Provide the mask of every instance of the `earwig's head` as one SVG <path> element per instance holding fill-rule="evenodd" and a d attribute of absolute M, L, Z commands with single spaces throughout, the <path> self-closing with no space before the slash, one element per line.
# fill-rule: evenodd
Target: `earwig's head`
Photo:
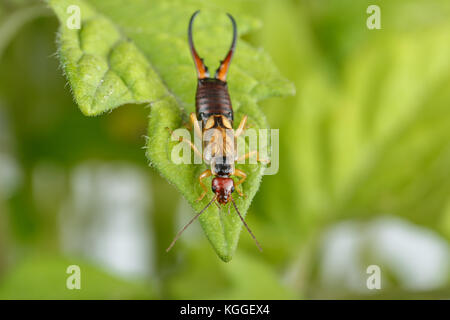
<path fill-rule="evenodd" d="M 232 178 L 224 177 L 225 178 L 219 177 L 217 177 L 212 180 L 212 191 L 216 194 L 217 200 L 220 204 L 224 204 L 228 203 L 231 198 L 231 194 L 235 191 L 234 182 Z"/>

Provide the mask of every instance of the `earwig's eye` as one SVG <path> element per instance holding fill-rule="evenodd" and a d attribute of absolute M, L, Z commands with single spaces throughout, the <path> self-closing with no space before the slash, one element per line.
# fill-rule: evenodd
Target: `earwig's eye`
<path fill-rule="evenodd" d="M 212 190 L 215 194 L 216 190 L 216 186 L 212 186 Z"/>
<path fill-rule="evenodd" d="M 232 185 L 231 192 L 234 192 L 235 191 L 235 187 L 233 186 Z"/>

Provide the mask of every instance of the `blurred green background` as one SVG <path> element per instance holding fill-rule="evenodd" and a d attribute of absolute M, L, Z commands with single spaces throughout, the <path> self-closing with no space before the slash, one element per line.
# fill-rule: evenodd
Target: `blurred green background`
<path fill-rule="evenodd" d="M 184 199 L 149 166 L 144 151 L 148 109 L 141 105 L 128 105 L 96 118 L 84 117 L 74 103 L 55 56 L 58 21 L 41 1 L 2 0 L 0 6 L 0 298 L 129 299 L 189 299 L 206 298 L 245 299 L 450 298 L 450 2 L 445 0 L 352 1 L 348 0 L 260 1 L 213 1 L 230 13 L 244 12 L 263 21 L 261 29 L 245 38 L 251 43 L 268 51 L 283 75 L 295 83 L 297 96 L 267 100 L 261 105 L 272 128 L 280 128 L 280 169 L 277 175 L 265 176 L 246 219 L 264 248 L 262 255 L 244 231 L 236 255 L 229 264 L 217 258 L 197 222 L 188 230 L 170 253 L 164 251 L 176 232 L 194 213 Z M 66 269 L 71 263 L 81 266 L 82 290 L 66 290 Z M 367 266 L 379 265 L 382 273 L 382 290 L 367 290 Z M 368 30 L 366 8 L 373 3 L 381 7 L 381 30 Z"/>

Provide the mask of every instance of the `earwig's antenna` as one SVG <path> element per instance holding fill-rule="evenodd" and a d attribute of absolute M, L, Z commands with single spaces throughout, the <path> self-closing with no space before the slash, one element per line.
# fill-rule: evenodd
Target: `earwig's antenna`
<path fill-rule="evenodd" d="M 196 220 L 216 199 L 216 194 L 209 203 L 197 214 L 179 231 L 170 245 L 166 250 L 166 252 L 170 251 L 173 246 L 178 239 L 184 231 L 188 228 L 190 224 Z"/>
<path fill-rule="evenodd" d="M 190 49 L 197 71 L 198 75 L 198 79 L 202 79 L 207 78 L 209 77 L 208 68 L 205 66 L 202 58 L 200 58 L 195 48 L 193 41 L 192 32 L 193 22 L 195 18 L 200 11 L 201 10 L 197 10 L 191 17 L 190 19 L 188 31 L 188 38 Z"/>
<path fill-rule="evenodd" d="M 215 74 L 215 78 L 225 82 L 229 66 L 233 57 L 236 45 L 237 35 L 237 28 L 236 23 L 234 19 L 231 14 L 227 13 L 227 14 L 231 21 L 233 26 L 233 38 L 231 46 L 229 51 L 225 58 L 221 63 Z"/>
<path fill-rule="evenodd" d="M 250 229 L 241 215 L 233 198 L 231 197 L 230 197 L 234 207 L 241 220 L 254 240 L 258 248 L 261 252 L 263 251 L 259 243 L 256 239 L 256 238 Z"/>

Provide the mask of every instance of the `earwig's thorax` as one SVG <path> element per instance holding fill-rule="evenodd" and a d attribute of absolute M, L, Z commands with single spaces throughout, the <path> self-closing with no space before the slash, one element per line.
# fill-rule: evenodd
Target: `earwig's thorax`
<path fill-rule="evenodd" d="M 210 164 L 211 166 L 211 170 L 213 174 L 213 175 L 221 177 L 228 177 L 233 174 L 235 169 L 234 162 L 234 158 L 228 156 L 224 156 L 220 155 L 213 158 L 212 159 Z"/>

